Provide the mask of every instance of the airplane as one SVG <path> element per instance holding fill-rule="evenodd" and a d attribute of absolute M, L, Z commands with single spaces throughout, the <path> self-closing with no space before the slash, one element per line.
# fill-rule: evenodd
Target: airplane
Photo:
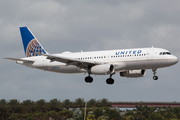
<path fill-rule="evenodd" d="M 153 75 L 153 80 L 158 80 L 158 76 L 156 76 L 156 72 L 158 68 L 162 68 L 172 66 L 178 62 L 178 58 L 170 53 L 169 51 L 165 49 L 152 47 L 146 48 L 121 49 L 114 50 L 94 51 L 85 52 L 81 51 L 82 52 L 76 52 L 72 53 L 67 51 L 59 54 L 49 54 L 43 47 L 33 34 L 28 27 L 20 27 L 20 31 L 26 57 L 22 58 L 4 58 L 6 59 L 13 60 L 17 63 L 28 67 L 40 69 L 46 71 L 61 73 L 86 73 L 89 75 L 85 79 L 85 83 L 91 83 L 94 81 L 90 74 L 99 75 L 109 75 L 109 77 L 106 81 L 106 83 L 111 85 L 114 83 L 114 79 L 112 77 L 115 73 L 119 73 L 121 77 L 136 78 L 145 76 L 147 69 L 152 69 Z"/>

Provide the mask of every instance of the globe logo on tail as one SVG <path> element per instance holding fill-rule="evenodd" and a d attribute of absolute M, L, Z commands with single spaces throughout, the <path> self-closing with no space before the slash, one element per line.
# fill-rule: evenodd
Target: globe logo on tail
<path fill-rule="evenodd" d="M 30 41 L 27 47 L 26 52 L 26 57 L 39 56 L 40 56 L 38 53 L 46 54 L 46 52 L 36 39 L 34 39 Z"/>

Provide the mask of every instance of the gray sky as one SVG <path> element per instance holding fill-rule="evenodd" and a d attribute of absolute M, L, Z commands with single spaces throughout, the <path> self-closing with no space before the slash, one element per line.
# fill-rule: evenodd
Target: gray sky
<path fill-rule="evenodd" d="M 115 49 L 149 47 L 153 46 L 168 49 L 171 53 L 180 58 L 180 33 L 180 0 L 151 0 L 147 1 L 141 0 L 98 0 L 75 0 L 77 1 L 69 0 L 0 0 L 0 39 L 1 37 L 0 52 L 1 57 L 0 64 L 0 99 L 17 99 L 21 101 L 28 99 L 35 100 L 44 99 L 48 100 L 55 98 L 62 100 L 69 99 L 73 101 L 78 98 L 84 98 L 85 100 L 89 100 L 93 98 L 97 100 L 104 98 L 106 98 L 111 101 L 176 101 L 180 102 L 180 95 L 179 97 L 180 86 L 179 74 L 180 68 L 179 63 L 170 67 L 156 70 L 159 77 L 158 81 L 151 80 L 153 75 L 152 70 L 147 70 L 146 76 L 142 78 L 121 78 L 117 72 L 113 77 L 116 82 L 112 85 L 107 85 L 106 80 L 109 76 L 91 76 L 95 79 L 92 84 L 85 83 L 84 78 L 87 76 L 83 74 L 61 74 L 43 71 L 22 66 L 17 64 L 13 61 L 2 59 L 5 57 L 12 57 L 19 58 L 25 56 L 19 30 L 19 27 L 24 26 L 29 27 L 36 37 L 47 51 L 50 53 L 59 53 L 66 51 L 76 52 L 81 51 Z"/>

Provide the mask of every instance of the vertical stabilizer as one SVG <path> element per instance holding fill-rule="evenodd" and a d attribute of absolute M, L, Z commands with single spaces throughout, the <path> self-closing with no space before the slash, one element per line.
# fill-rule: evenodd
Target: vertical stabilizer
<path fill-rule="evenodd" d="M 24 48 L 25 54 L 26 57 L 39 56 L 39 54 L 37 53 L 47 54 L 47 53 L 40 43 L 39 42 L 35 37 L 31 31 L 26 27 L 20 27 L 20 31 L 21 35 Z"/>

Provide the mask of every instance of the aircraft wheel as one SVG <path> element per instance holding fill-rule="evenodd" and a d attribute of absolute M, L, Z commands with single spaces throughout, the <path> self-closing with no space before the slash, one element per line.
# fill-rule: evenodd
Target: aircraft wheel
<path fill-rule="evenodd" d="M 89 77 L 89 83 L 92 83 L 93 82 L 93 78 L 91 77 Z"/>
<path fill-rule="evenodd" d="M 85 79 L 85 82 L 90 83 L 94 82 L 93 81 L 93 78 L 91 76 L 87 76 Z"/>
<path fill-rule="evenodd" d="M 114 79 L 111 78 L 111 84 L 114 84 Z"/>
<path fill-rule="evenodd" d="M 155 80 L 158 80 L 158 76 L 153 76 L 154 81 Z"/>
<path fill-rule="evenodd" d="M 109 77 L 106 81 L 107 84 L 113 84 L 114 83 L 114 79 L 110 78 Z"/>

